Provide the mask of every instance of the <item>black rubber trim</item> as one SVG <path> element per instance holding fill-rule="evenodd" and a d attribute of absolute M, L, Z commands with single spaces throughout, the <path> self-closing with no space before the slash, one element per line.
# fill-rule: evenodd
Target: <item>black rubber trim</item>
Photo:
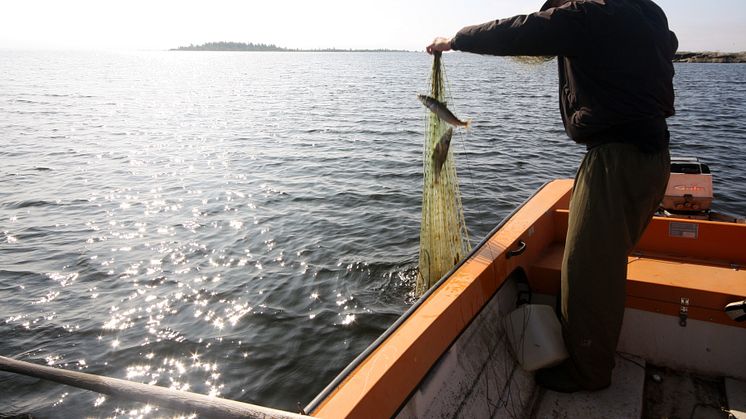
<path fill-rule="evenodd" d="M 352 371 L 356 368 L 409 318 L 424 302 L 433 293 L 457 270 L 483 247 L 495 233 L 499 230 L 519 211 L 533 198 L 550 183 L 546 182 L 488 233 L 484 239 L 464 258 L 427 291 L 401 316 L 380 336 L 349 364 L 306 406 L 304 410 L 312 414 L 322 401 L 327 398 Z"/>

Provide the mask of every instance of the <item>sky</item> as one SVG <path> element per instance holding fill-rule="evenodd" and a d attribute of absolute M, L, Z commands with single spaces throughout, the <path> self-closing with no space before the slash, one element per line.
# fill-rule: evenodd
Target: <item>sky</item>
<path fill-rule="evenodd" d="M 7 0 L 0 2 L 0 49 L 79 49 L 162 50 L 186 45 L 217 41 L 265 43 L 290 48 L 349 48 L 422 50 L 436 36 L 451 36 L 464 26 L 539 10 L 543 0 L 378 0 L 365 2 L 357 0 L 285 0 L 237 1 L 105 0 Z M 677 34 L 681 51 L 746 51 L 746 0 L 656 0 L 668 16 L 670 28 Z"/>

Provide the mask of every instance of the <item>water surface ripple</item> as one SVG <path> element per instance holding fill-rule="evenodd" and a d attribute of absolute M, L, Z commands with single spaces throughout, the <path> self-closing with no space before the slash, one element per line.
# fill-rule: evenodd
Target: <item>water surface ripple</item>
<path fill-rule="evenodd" d="M 425 53 L 257 53 L 153 52 L 113 53 L 0 51 L 0 312 L 0 354 L 39 363 L 208 394 L 290 410 L 311 400 L 338 372 L 411 305 L 418 247 L 425 112 L 414 95 L 426 92 L 431 61 Z M 444 58 L 454 112 L 475 122 L 471 131 L 458 133 L 454 140 L 467 223 L 475 243 L 546 180 L 572 176 L 585 150 L 565 138 L 557 108 L 555 62 L 531 67 L 500 58 L 448 53 Z M 746 130 L 746 65 L 687 64 L 676 66 L 677 115 L 670 119 L 674 154 L 699 156 L 713 166 L 718 210 L 744 214 L 746 162 L 741 158 Z M 37 417 L 171 416 L 172 412 L 30 378 L 0 372 L 0 415 L 29 413 Z"/>

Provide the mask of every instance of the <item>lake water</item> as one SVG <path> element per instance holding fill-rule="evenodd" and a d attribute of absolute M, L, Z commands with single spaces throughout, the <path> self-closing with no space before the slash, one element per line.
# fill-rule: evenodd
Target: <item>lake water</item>
<path fill-rule="evenodd" d="M 263 53 L 143 52 L 121 53 L 0 51 L 0 354 L 37 363 L 188 390 L 285 409 L 307 404 L 332 378 L 412 304 L 418 249 L 425 111 L 414 95 L 427 92 L 431 58 L 423 53 Z M 449 53 L 443 57 L 455 114 L 473 120 L 473 129 L 454 138 L 467 226 L 475 243 L 543 183 L 558 177 L 572 177 L 585 150 L 565 137 L 557 107 L 556 62 L 532 66 L 501 58 Z M 677 115 L 670 119 L 673 155 L 695 155 L 710 164 L 715 176 L 716 210 L 745 215 L 746 161 L 743 157 L 746 138 L 746 65 L 682 64 L 676 66 Z M 175 413 L 22 376 L 0 373 L 0 416 L 29 413 L 37 417 L 171 416 Z"/>

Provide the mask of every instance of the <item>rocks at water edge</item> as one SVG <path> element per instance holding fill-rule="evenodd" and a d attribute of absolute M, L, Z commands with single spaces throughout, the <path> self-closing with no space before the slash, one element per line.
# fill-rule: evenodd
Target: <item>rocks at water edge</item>
<path fill-rule="evenodd" d="M 677 52 L 674 57 L 673 62 L 688 63 L 746 63 L 746 52 L 729 53 L 711 52 Z"/>

